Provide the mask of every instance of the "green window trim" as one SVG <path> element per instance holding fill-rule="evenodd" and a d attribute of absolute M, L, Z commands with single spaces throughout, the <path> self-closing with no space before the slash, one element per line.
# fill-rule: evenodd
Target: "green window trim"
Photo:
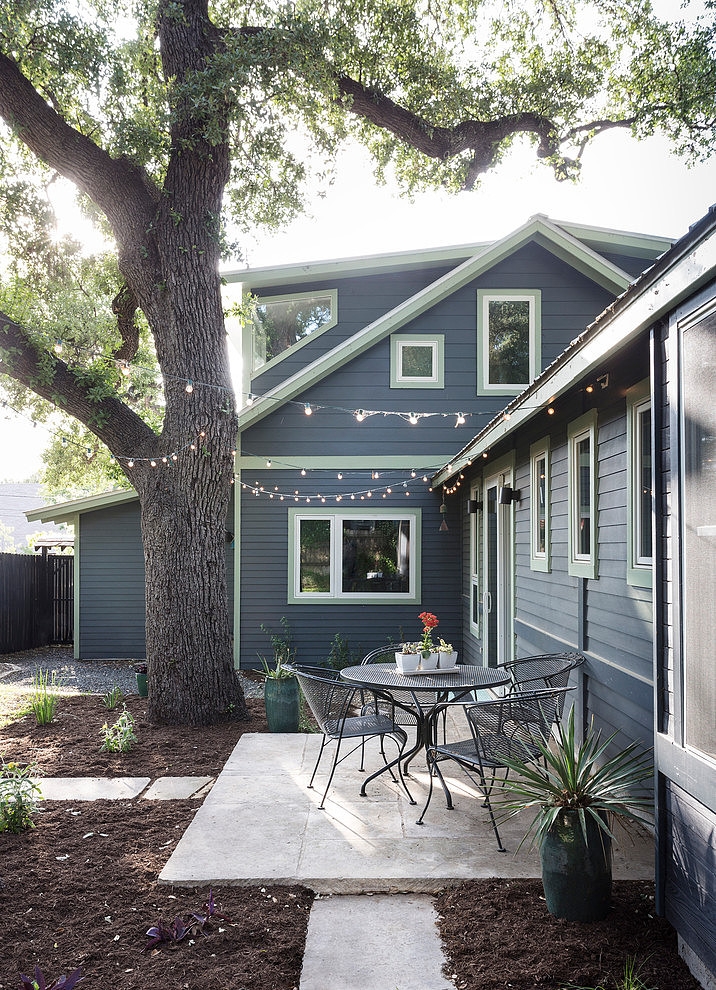
<path fill-rule="evenodd" d="M 403 510 L 351 508 L 332 509 L 296 507 L 288 509 L 288 604 L 353 604 L 392 605 L 400 603 L 419 604 L 421 583 L 421 508 Z M 365 538 L 358 545 L 346 548 L 346 535 L 352 531 L 369 530 L 372 523 L 389 522 L 398 523 L 396 560 L 384 555 L 382 563 L 378 562 L 376 544 Z M 315 560 L 308 563 L 303 555 L 309 542 L 301 543 L 304 538 L 312 540 Z M 376 564 L 361 560 L 368 552 L 376 554 Z M 309 581 L 314 587 L 312 591 L 302 590 L 301 584 Z M 349 551 L 351 556 L 350 572 L 347 566 Z M 355 587 L 346 590 L 347 581 Z M 356 523 L 355 527 L 347 527 L 345 523 Z M 402 582 L 406 590 L 398 590 Z M 372 585 L 381 590 L 370 591 Z"/>
<path fill-rule="evenodd" d="M 637 587 L 651 588 L 653 584 L 653 552 L 651 548 L 652 531 L 651 448 L 651 399 L 649 378 L 627 390 L 627 559 L 626 572 L 627 584 Z M 648 483 L 644 476 L 645 468 L 648 473 Z M 645 553 L 647 543 L 650 551 Z"/>
<path fill-rule="evenodd" d="M 300 292 L 291 292 L 268 296 L 249 296 L 252 303 L 257 306 L 269 306 L 273 304 L 287 304 L 291 302 L 307 302 L 313 299 L 328 300 L 330 315 L 325 323 L 267 360 L 265 354 L 265 340 L 262 344 L 255 321 L 250 319 L 245 322 L 244 331 L 247 336 L 244 340 L 243 354 L 250 356 L 252 374 L 262 373 L 266 370 L 273 367 L 290 354 L 294 354 L 299 349 L 328 331 L 338 323 L 338 289 L 319 289 L 314 291 Z"/>
<path fill-rule="evenodd" d="M 479 289 L 477 293 L 477 394 L 519 395 L 537 376 L 541 369 L 541 291 L 536 289 Z M 526 331 L 527 340 L 522 342 L 513 357 L 516 364 L 520 365 L 524 373 L 515 375 L 528 380 L 512 381 L 491 381 L 491 370 L 494 354 L 491 350 L 491 311 L 502 304 L 515 307 L 521 303 L 527 303 Z"/>
<path fill-rule="evenodd" d="M 549 573 L 551 569 L 550 513 L 551 491 L 550 438 L 546 437 L 530 446 L 530 566 L 531 570 Z"/>
<path fill-rule="evenodd" d="M 391 338 L 391 359 L 390 388 L 409 388 L 440 389 L 444 388 L 444 334 L 418 334 L 414 335 L 402 334 L 393 334 Z M 416 374 L 416 367 L 421 361 L 420 350 L 429 361 L 429 371 L 425 374 Z M 412 368 L 409 362 L 414 361 Z"/>
<path fill-rule="evenodd" d="M 598 553 L 597 456 L 597 412 L 594 408 L 568 425 L 568 573 L 573 576 L 594 579 L 598 578 Z"/>

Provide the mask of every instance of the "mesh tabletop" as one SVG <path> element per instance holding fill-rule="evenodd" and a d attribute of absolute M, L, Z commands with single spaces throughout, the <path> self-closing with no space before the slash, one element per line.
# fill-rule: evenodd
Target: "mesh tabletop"
<path fill-rule="evenodd" d="M 396 689 L 406 690 L 411 692 L 430 691 L 434 692 L 478 690 L 507 684 L 511 679 L 504 669 L 500 669 L 468 665 L 458 665 L 455 672 L 437 673 L 401 674 L 393 663 L 377 663 L 344 668 L 340 675 L 349 682 L 366 687 L 374 687 L 390 691 Z"/>

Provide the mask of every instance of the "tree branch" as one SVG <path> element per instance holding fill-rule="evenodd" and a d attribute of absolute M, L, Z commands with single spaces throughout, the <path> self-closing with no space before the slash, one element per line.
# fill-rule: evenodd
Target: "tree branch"
<path fill-rule="evenodd" d="M 368 89 L 355 80 L 341 75 L 337 80 L 338 88 L 350 111 L 377 126 L 388 131 L 428 157 L 446 160 L 467 151 L 473 152 L 465 183 L 466 188 L 472 188 L 479 175 L 488 170 L 495 160 L 499 146 L 506 138 L 518 133 L 532 133 L 538 137 L 537 157 L 547 157 L 559 154 L 559 141 L 555 125 L 548 117 L 530 112 L 506 115 L 492 121 L 466 120 L 452 127 L 436 126 L 401 106 L 377 91 Z"/>
<path fill-rule="evenodd" d="M 0 347 L 3 352 L 2 371 L 60 409 L 74 416 L 98 437 L 117 456 L 125 455 L 128 449 L 134 452 L 140 451 L 146 456 L 157 452 L 159 438 L 143 420 L 119 399 L 110 396 L 99 400 L 92 398 L 89 387 L 83 386 L 65 363 L 49 352 L 38 348 L 28 331 L 0 310 Z"/>
<path fill-rule="evenodd" d="M 106 213 L 120 246 L 127 241 L 128 228 L 136 234 L 138 229 L 144 235 L 160 197 L 143 170 L 124 159 L 114 159 L 91 140 L 68 124 L 42 97 L 12 59 L 0 52 L 0 115 L 15 132 L 18 138 L 39 158 L 74 183 Z"/>
<path fill-rule="evenodd" d="M 119 361 L 131 361 L 136 355 L 139 345 L 139 329 L 134 318 L 138 305 L 134 292 L 125 284 L 112 301 L 112 311 L 117 317 L 117 323 L 122 339 L 122 345 L 114 354 L 115 359 Z"/>

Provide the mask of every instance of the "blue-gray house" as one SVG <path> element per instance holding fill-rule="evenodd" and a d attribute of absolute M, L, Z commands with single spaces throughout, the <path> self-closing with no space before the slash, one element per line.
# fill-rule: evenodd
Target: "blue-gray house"
<path fill-rule="evenodd" d="M 229 273 L 227 287 L 253 306 L 240 334 L 244 370 L 233 517 L 226 521 L 237 666 L 254 666 L 269 644 L 261 625 L 277 631 L 286 617 L 302 662 L 324 659 L 337 632 L 359 654 L 390 639 L 417 638 L 419 612 L 427 608 L 440 618 L 438 632 L 472 662 L 493 665 L 514 656 L 579 648 L 588 659 L 580 674 L 579 716 L 654 747 L 657 905 L 678 931 L 682 954 L 706 988 L 716 987 L 716 621 L 716 214 L 713 210 L 678 241 L 552 222 L 537 216 L 504 240 L 461 248 Z M 143 565 L 134 493 L 114 493 L 27 514 L 33 518 L 77 523 L 76 654 L 82 656 L 143 655 Z"/>

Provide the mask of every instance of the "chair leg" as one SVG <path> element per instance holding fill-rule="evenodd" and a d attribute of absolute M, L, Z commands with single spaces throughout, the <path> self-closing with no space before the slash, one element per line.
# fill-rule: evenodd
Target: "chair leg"
<path fill-rule="evenodd" d="M 320 803 L 318 807 L 319 810 L 323 810 L 325 800 L 331 784 L 335 771 L 337 765 L 339 761 L 338 758 L 341 744 L 341 740 L 339 737 L 336 741 L 336 748 L 333 761 L 326 786 Z"/>
<path fill-rule="evenodd" d="M 398 738 L 394 737 L 399 746 L 399 750 L 397 758 L 388 763 L 382 768 L 370 775 L 363 783 L 360 790 L 360 796 L 366 797 L 366 787 L 371 781 L 387 770 L 391 773 L 392 779 L 397 782 L 392 770 L 393 766 L 398 768 L 399 780 L 409 800 L 410 804 L 414 805 L 417 803 L 413 798 L 406 784 L 401 766 L 401 762 L 403 758 L 403 752 L 407 738 L 407 734 L 401 733 L 406 737 L 398 744 Z M 383 745 L 383 737 L 381 737 L 381 750 Z"/>
<path fill-rule="evenodd" d="M 315 776 L 323 754 L 324 749 L 327 744 L 327 740 L 324 733 L 321 743 L 318 756 L 309 782 L 307 786 L 310 789 L 312 789 Z"/>

